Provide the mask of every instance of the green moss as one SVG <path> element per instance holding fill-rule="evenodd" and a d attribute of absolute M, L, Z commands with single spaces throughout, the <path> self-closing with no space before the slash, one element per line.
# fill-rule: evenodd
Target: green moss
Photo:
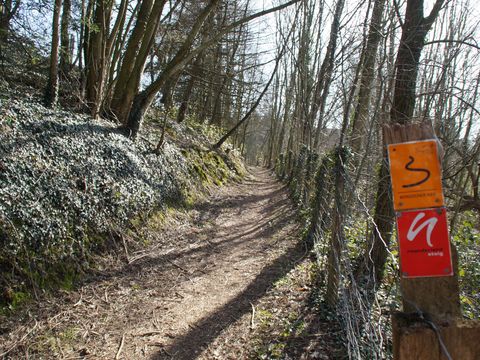
<path fill-rule="evenodd" d="M 214 151 L 204 150 L 198 147 L 187 150 L 183 150 L 183 154 L 188 160 L 190 168 L 189 173 L 199 180 L 199 184 L 203 187 L 207 187 L 213 184 L 219 186 L 224 185 L 229 180 L 235 177 L 235 176 L 229 168 L 220 154 Z"/>
<path fill-rule="evenodd" d="M 257 320 L 263 328 L 264 327 L 268 327 L 272 324 L 273 318 L 274 318 L 272 313 L 270 311 L 262 309 L 258 309 L 260 310 L 257 310 Z"/>
<path fill-rule="evenodd" d="M 26 292 L 20 291 L 18 291 L 13 293 L 13 299 L 11 304 L 11 308 L 15 309 L 16 308 L 30 300 L 31 298 L 30 294 Z"/>
<path fill-rule="evenodd" d="M 58 332 L 54 330 L 49 330 L 45 332 L 38 337 L 36 342 L 32 345 L 32 350 L 40 353 L 50 351 L 54 353 L 58 353 L 64 350 L 71 350 L 74 344 L 76 343 L 79 336 L 80 331 L 77 327 L 70 326 Z"/>

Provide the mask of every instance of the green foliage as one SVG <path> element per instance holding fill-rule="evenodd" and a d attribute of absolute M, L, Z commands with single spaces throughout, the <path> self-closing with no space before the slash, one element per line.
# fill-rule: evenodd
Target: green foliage
<path fill-rule="evenodd" d="M 460 297 L 463 315 L 471 319 L 480 318 L 480 263 L 479 259 L 480 249 L 480 232 L 478 228 L 478 214 L 471 211 L 461 214 L 461 221 L 453 237 L 453 241 L 457 248 L 459 261 L 458 269 L 459 273 L 460 290 L 461 292 Z"/>
<path fill-rule="evenodd" d="M 199 119 L 195 113 L 188 113 L 186 117 L 184 122 L 186 125 L 187 132 L 196 136 L 199 136 L 205 143 L 212 144 L 216 143 L 224 134 L 225 130 L 217 126 L 204 123 L 203 120 Z"/>
<path fill-rule="evenodd" d="M 193 178 L 198 180 L 201 186 L 205 187 L 213 184 L 217 185 L 221 185 L 233 177 L 232 170 L 231 168 L 230 170 L 220 154 L 215 151 L 206 150 L 196 147 L 186 150 L 181 151 L 188 160 L 189 168 L 189 172 Z"/>
<path fill-rule="evenodd" d="M 50 351 L 54 353 L 60 353 L 66 348 L 72 348 L 80 335 L 80 329 L 73 326 L 71 326 L 66 328 L 61 331 L 57 331 L 56 329 L 50 329 L 39 335 L 37 340 L 32 347 L 32 350 L 40 353 Z"/>
<path fill-rule="evenodd" d="M 11 298 L 8 302 L 0 302 L 0 315 L 9 313 L 10 312 L 15 310 L 30 300 L 31 300 L 31 296 L 29 292 L 23 291 L 15 291 L 11 290 L 11 294 L 10 292 Z"/>
<path fill-rule="evenodd" d="M 265 344 L 260 344 L 256 346 L 255 352 L 258 359 L 280 359 L 284 356 L 284 351 L 291 336 L 295 336 L 300 335 L 303 330 L 305 329 L 306 325 L 304 321 L 298 318 L 299 315 L 295 312 L 290 312 L 280 325 L 280 330 L 276 339 Z M 274 327 L 275 325 L 276 318 L 274 314 L 267 310 L 259 309 L 256 314 L 256 318 L 261 331 L 268 332 L 270 328 Z M 278 284 L 275 286 L 282 286 L 286 284 Z"/>
<path fill-rule="evenodd" d="M 346 240 L 346 244 L 348 249 L 350 259 L 355 259 L 359 257 L 364 250 L 364 246 L 368 231 L 368 224 L 365 218 L 358 217 L 347 222 L 343 227 Z"/>

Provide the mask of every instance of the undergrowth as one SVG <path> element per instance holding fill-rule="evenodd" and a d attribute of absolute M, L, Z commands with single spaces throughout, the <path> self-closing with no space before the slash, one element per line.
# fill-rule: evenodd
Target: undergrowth
<path fill-rule="evenodd" d="M 134 143 L 120 132 L 114 124 L 59 109 L 46 109 L 34 99 L 24 100 L 22 95 L 14 94 L 10 97 L 3 95 L 0 99 L 0 271 L 0 312 L 9 312 L 43 291 L 60 288 L 70 291 L 94 263 L 94 255 L 103 253 L 121 245 L 124 233 L 141 242 L 141 237 L 134 237 L 135 232 L 153 217 L 158 221 L 160 213 L 170 205 L 188 207 L 193 205 L 205 188 L 240 179 L 244 173 L 243 165 L 236 152 L 210 151 L 211 140 L 220 133 L 219 129 L 213 131 L 191 119 L 186 124 L 178 124 L 170 118 L 171 114 L 159 121 L 161 114 L 153 110 L 143 138 Z M 159 137 L 162 121 L 166 121 L 167 136 L 159 152 L 153 147 Z"/>

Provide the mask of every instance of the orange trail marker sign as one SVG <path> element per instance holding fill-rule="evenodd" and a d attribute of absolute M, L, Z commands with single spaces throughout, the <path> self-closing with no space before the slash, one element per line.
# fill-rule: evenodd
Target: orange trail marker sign
<path fill-rule="evenodd" d="M 398 211 L 403 210 L 425 208 L 440 207 L 444 205 L 444 202 L 441 179 L 441 169 L 437 151 L 437 144 L 435 140 L 428 140 L 426 141 L 408 142 L 388 145 L 388 149 L 394 204 L 394 209 Z"/>
<path fill-rule="evenodd" d="M 401 272 L 403 277 L 422 277 L 449 276 L 453 275 L 453 270 L 449 238 L 447 221 L 445 208 L 439 208 L 435 209 L 427 209 L 401 212 L 397 213 L 397 225 L 400 253 L 400 262 Z"/>

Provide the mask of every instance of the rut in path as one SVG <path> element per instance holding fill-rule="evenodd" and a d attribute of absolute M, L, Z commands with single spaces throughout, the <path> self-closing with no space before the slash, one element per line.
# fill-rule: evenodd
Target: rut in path
<path fill-rule="evenodd" d="M 8 355 L 13 358 L 35 355 L 47 358 L 68 358 L 179 359 L 212 358 L 203 353 L 210 343 L 252 309 L 254 303 L 306 253 L 299 240 L 298 230 L 287 189 L 273 178 L 268 170 L 253 167 L 245 182 L 216 189 L 208 201 L 191 210 L 188 223 L 178 221 L 156 237 L 156 241 L 134 261 L 112 270 L 106 270 L 73 293 L 43 302 L 22 319 L 11 319 L 0 338 L 0 354 L 16 346 Z M 237 358 L 238 354 L 232 354 L 232 360 Z M 27 335 L 21 343 L 14 344 Z"/>

